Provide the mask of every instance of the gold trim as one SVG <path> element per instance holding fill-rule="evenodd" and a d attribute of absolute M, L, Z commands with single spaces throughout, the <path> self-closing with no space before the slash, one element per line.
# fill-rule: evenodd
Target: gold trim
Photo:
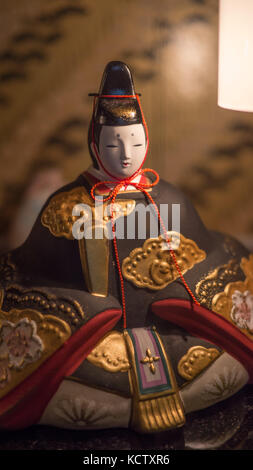
<path fill-rule="evenodd" d="M 199 281 L 196 285 L 195 291 L 197 298 L 201 304 L 210 309 L 212 308 L 212 300 L 215 295 L 220 291 L 224 289 L 228 282 L 233 280 L 234 278 L 238 278 L 240 268 L 239 264 L 236 259 L 231 259 L 228 263 L 223 265 L 219 266 L 212 271 L 207 274 L 204 278 Z"/>
<path fill-rule="evenodd" d="M 168 368 L 172 381 L 172 387 L 170 391 L 167 390 L 159 392 L 147 394 L 146 393 L 144 398 L 144 396 L 140 394 L 138 385 L 137 372 L 135 360 L 135 353 L 133 345 L 130 337 L 127 331 L 125 329 L 123 334 L 126 344 L 129 360 L 131 366 L 130 373 L 134 396 L 139 400 L 150 398 L 155 398 L 158 396 L 163 396 L 174 393 L 177 389 L 177 385 L 173 370 L 168 358 L 159 334 L 156 332 L 157 337 L 165 359 L 167 368 Z"/>
<path fill-rule="evenodd" d="M 98 295 L 104 297 L 108 296 L 108 288 L 109 276 L 108 272 L 109 268 L 109 240 L 105 237 L 101 239 L 84 239 L 78 240 L 79 251 L 81 262 L 83 274 L 88 291 L 93 295 Z"/>
<path fill-rule="evenodd" d="M 78 204 L 85 204 L 88 208 L 86 212 L 84 207 L 82 215 L 85 226 L 89 228 L 101 227 L 106 230 L 107 223 L 111 221 L 111 208 L 110 201 L 96 207 L 93 200 L 85 188 L 81 186 L 68 191 L 59 193 L 52 197 L 43 212 L 41 218 L 42 225 L 49 229 L 50 233 L 57 237 L 63 237 L 69 240 L 74 240 L 72 232 L 73 225 L 81 216 L 73 216 L 72 213 L 74 206 Z M 129 215 L 134 209 L 136 204 L 134 200 L 118 198 L 113 205 L 113 211 L 115 220 L 120 217 Z"/>
<path fill-rule="evenodd" d="M 163 431 L 173 428 L 183 426 L 185 423 L 185 418 L 183 406 L 179 393 L 174 373 L 160 337 L 158 333 L 156 332 L 157 337 L 161 348 L 170 374 L 172 389 L 159 392 L 141 395 L 139 391 L 136 366 L 135 361 L 135 354 L 132 342 L 127 331 L 125 329 L 124 335 L 131 365 L 132 365 L 131 369 L 128 371 L 131 391 L 132 395 L 132 400 L 131 427 L 138 432 L 147 433 Z M 153 330 L 157 330 L 154 326 Z"/>
<path fill-rule="evenodd" d="M 92 199 L 87 192 L 84 187 L 77 187 L 69 191 L 59 193 L 52 197 L 47 206 L 42 213 L 41 220 L 42 225 L 49 229 L 51 234 L 57 237 L 64 237 L 70 240 L 73 240 L 72 228 L 74 223 L 78 217 L 72 215 L 73 207 L 78 204 L 86 204 L 90 206 L 92 205 Z M 88 219 L 90 214 L 87 212 L 82 215 Z"/>
<path fill-rule="evenodd" d="M 143 288 L 147 288 L 153 290 L 161 290 L 178 278 L 179 274 L 171 258 L 170 251 L 165 247 L 167 246 L 163 236 L 157 238 L 149 239 L 145 241 L 142 247 L 132 250 L 129 256 L 123 260 L 122 267 L 122 272 L 124 277 L 138 287 Z M 206 257 L 206 253 L 198 247 L 194 241 L 186 238 L 183 235 L 176 232 L 167 232 L 170 239 L 176 238 L 180 237 L 180 243 L 178 248 L 174 250 L 177 261 L 183 275 L 198 263 L 202 262 Z"/>
<path fill-rule="evenodd" d="M 31 288 L 24 288 L 16 284 L 10 284 L 5 289 L 5 295 L 10 301 L 34 303 L 41 306 L 44 309 L 51 311 L 55 311 L 59 310 L 61 314 L 66 315 L 69 319 L 75 326 L 79 323 L 81 319 L 85 319 L 85 315 L 81 306 L 79 302 L 75 300 L 65 297 L 57 297 L 55 294 L 49 293 L 40 288 L 35 287 Z M 75 306 L 76 313 L 73 308 L 69 307 L 70 305 Z M 44 299 L 41 297 L 44 296 Z M 30 305 L 27 307 L 30 308 Z M 81 317 L 80 319 L 78 315 Z"/>
<path fill-rule="evenodd" d="M 134 400 L 133 405 L 131 423 L 131 427 L 136 431 L 143 433 L 151 433 L 165 431 L 169 429 L 177 428 L 182 426 L 186 423 L 181 400 L 177 394 L 151 399 L 140 401 L 137 404 Z"/>
<path fill-rule="evenodd" d="M 63 237 L 69 240 L 74 240 L 72 231 L 73 225 L 79 218 L 72 215 L 74 206 L 78 204 L 85 204 L 87 208 L 84 207 L 82 213 L 80 221 L 83 225 L 84 235 L 78 242 L 79 252 L 83 274 L 86 286 L 91 294 L 106 297 L 108 293 L 109 248 L 109 240 L 107 234 L 108 228 L 107 224 L 111 222 L 111 209 L 113 209 L 113 214 L 115 221 L 120 217 L 128 216 L 134 209 L 136 204 L 134 200 L 126 199 L 117 199 L 111 208 L 110 201 L 102 204 L 95 205 L 93 200 L 84 187 L 78 187 L 68 191 L 59 193 L 52 197 L 47 206 L 42 213 L 41 220 L 42 225 L 49 229 L 50 233 L 57 237 Z M 95 238 L 97 229 L 99 232 L 99 237 Z M 85 236 L 86 230 L 92 232 Z"/>
<path fill-rule="evenodd" d="M 58 349 L 60 348 L 71 335 L 71 330 L 68 324 L 64 321 L 52 315 L 42 315 L 39 311 L 28 309 L 21 310 L 13 309 L 8 312 L 0 311 L 0 324 L 1 328 L 5 325 L 12 324 L 16 325 L 19 321 L 27 319 L 30 324 L 34 322 L 36 325 L 36 334 L 39 338 L 41 342 L 42 348 L 41 354 L 38 360 L 26 364 L 20 370 L 9 364 L 8 368 L 10 372 L 10 379 L 4 386 L 0 388 L 0 399 L 4 396 L 31 374 L 43 363 Z M 8 361 L 8 358 L 4 358 Z"/>
<path fill-rule="evenodd" d="M 137 117 L 137 110 L 131 99 L 131 101 L 129 100 L 125 101 L 117 100 L 120 102 L 115 103 L 115 101 L 113 101 L 102 98 L 101 101 L 100 105 L 101 107 L 107 115 L 111 117 L 111 119 L 120 118 L 130 124 L 131 121 Z"/>
<path fill-rule="evenodd" d="M 192 380 L 197 376 L 220 356 L 220 352 L 214 348 L 206 348 L 202 346 L 195 346 L 190 348 L 187 352 L 180 360 L 178 364 L 178 371 L 181 376 L 188 381 Z"/>
<path fill-rule="evenodd" d="M 232 296 L 234 295 L 238 297 L 238 294 L 244 296 L 248 294 L 252 296 L 253 292 L 253 254 L 250 254 L 248 259 L 243 257 L 241 260 L 240 266 L 244 273 L 246 277 L 244 281 L 237 281 L 227 284 L 223 292 L 217 294 L 213 297 L 212 302 L 212 310 L 222 316 L 228 321 L 239 328 L 241 332 L 247 336 L 248 338 L 253 339 L 253 330 L 251 330 L 247 327 L 242 327 L 235 321 L 234 314 L 235 305 L 233 301 L 234 297 Z M 253 313 L 253 309 L 249 312 L 252 318 Z"/>
<path fill-rule="evenodd" d="M 91 294 L 104 297 L 108 295 L 109 271 L 109 240 L 107 236 L 107 225 L 111 220 L 110 204 L 105 204 L 102 206 L 102 211 L 98 210 L 97 213 L 92 207 L 93 218 L 95 221 L 91 227 L 92 233 L 92 238 L 83 238 L 78 242 L 79 246 L 79 250 L 83 273 L 87 288 Z M 129 215 L 135 209 L 135 201 L 129 200 L 126 201 L 118 200 L 113 204 L 113 212 L 115 220 L 121 217 Z M 93 233 L 97 228 L 102 238 L 94 238 Z"/>
<path fill-rule="evenodd" d="M 92 351 L 87 357 L 87 360 L 94 365 L 112 373 L 117 372 L 125 372 L 130 369 L 130 364 L 128 359 L 126 345 L 122 333 L 113 330 L 107 334 L 103 337 Z"/>

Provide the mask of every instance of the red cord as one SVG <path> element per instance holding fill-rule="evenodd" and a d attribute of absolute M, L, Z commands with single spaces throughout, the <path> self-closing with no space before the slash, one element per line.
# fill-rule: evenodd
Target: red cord
<path fill-rule="evenodd" d="M 192 291 L 186 282 L 183 276 L 177 261 L 176 256 L 174 251 L 171 247 L 170 249 L 170 253 L 172 257 L 177 270 L 182 281 L 188 292 L 192 298 L 194 302 L 198 305 L 200 305 L 200 304 L 197 300 Z M 165 238 L 167 243 L 170 244 L 170 240 L 167 234 L 167 232 L 163 221 L 161 217 L 160 213 L 156 204 L 152 197 L 146 190 L 142 188 L 141 190 L 143 191 L 150 200 L 154 206 L 157 213 L 158 218 L 161 224 Z"/>
<path fill-rule="evenodd" d="M 119 180 L 105 168 L 101 160 L 95 143 L 94 132 L 94 118 L 96 98 L 94 97 L 92 128 L 92 141 L 94 150 L 97 158 L 101 166 L 106 173 L 116 181 L 98 181 L 91 189 L 91 195 L 94 201 L 96 198 L 94 191 L 98 186 L 106 184 L 111 184 L 115 185 L 107 197 L 103 199 L 103 203 L 111 199 L 111 215 L 113 238 L 113 242 L 121 289 L 121 294 L 123 317 L 123 326 L 126 330 L 126 304 L 124 286 L 124 282 L 120 262 L 115 231 L 114 204 L 117 196 L 122 186 L 126 187 L 130 184 L 135 187 L 146 195 L 153 205 L 157 213 L 158 218 L 163 230 L 166 242 L 170 245 L 170 241 L 165 226 L 157 206 L 151 195 L 145 190 L 156 185 L 159 181 L 159 175 L 155 170 L 147 168 L 145 169 L 141 169 L 146 158 L 149 144 L 148 131 L 140 103 L 139 96 L 137 95 L 101 95 L 97 98 L 124 98 L 129 97 L 136 98 L 140 107 L 142 119 L 146 134 L 147 144 L 145 155 L 141 165 L 135 173 L 128 178 Z M 174 250 L 170 247 L 170 254 L 182 281 L 185 287 L 195 303 L 200 305 L 184 278 L 178 264 Z M 151 183 L 139 183 L 132 181 L 137 174 L 142 175 L 147 172 L 152 172 L 156 177 L 155 181 Z M 99 199 L 101 203 L 101 198 L 99 198 Z"/>
<path fill-rule="evenodd" d="M 130 182 L 129 179 L 125 180 L 118 180 L 114 182 L 115 186 L 110 192 L 108 197 L 104 198 L 103 201 L 105 202 L 111 199 L 111 217 L 112 223 L 113 241 L 116 261 L 119 277 L 121 289 L 121 294 L 123 317 L 123 327 L 126 328 L 126 304 L 124 286 L 124 281 L 121 268 L 118 251 L 117 242 L 115 231 L 114 204 L 117 196 L 122 186 L 129 184 L 133 185 L 137 189 L 141 191 L 146 195 L 153 205 L 157 213 L 158 218 L 162 227 L 162 228 L 166 241 L 169 245 L 171 240 L 169 238 L 163 221 L 157 206 L 154 200 L 151 195 L 147 192 L 145 188 L 150 188 L 154 186 L 158 183 L 159 179 L 158 173 L 154 170 L 146 168 L 141 170 L 138 174 L 143 174 L 146 172 L 152 172 L 156 176 L 156 180 L 152 183 L 145 184 L 143 183 Z M 198 305 L 200 305 L 189 286 L 188 285 L 185 280 L 178 264 L 174 250 L 170 246 L 170 253 L 179 275 L 185 287 L 195 303 Z M 112 181 L 100 181 L 93 186 L 91 190 L 91 195 L 94 200 L 96 200 L 96 196 L 94 194 L 95 189 L 99 186 L 108 183 L 112 184 Z M 101 201 L 101 198 L 98 199 Z"/>

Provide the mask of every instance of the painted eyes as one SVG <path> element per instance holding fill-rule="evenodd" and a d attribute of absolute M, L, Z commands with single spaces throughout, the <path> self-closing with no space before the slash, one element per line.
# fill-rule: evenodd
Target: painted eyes
<path fill-rule="evenodd" d="M 107 148 L 118 148 L 118 146 L 116 145 L 106 145 Z M 143 144 L 135 144 L 132 146 L 136 147 L 143 146 Z"/>

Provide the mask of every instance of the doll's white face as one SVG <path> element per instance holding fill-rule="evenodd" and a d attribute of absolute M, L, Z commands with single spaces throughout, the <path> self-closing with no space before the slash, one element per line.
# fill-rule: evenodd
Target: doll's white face
<path fill-rule="evenodd" d="M 102 126 L 99 141 L 99 152 L 100 158 L 106 170 L 116 177 L 121 179 L 129 177 L 135 173 L 141 165 L 145 156 L 146 149 L 145 132 L 142 124 L 131 124 L 133 125 L 119 126 Z"/>

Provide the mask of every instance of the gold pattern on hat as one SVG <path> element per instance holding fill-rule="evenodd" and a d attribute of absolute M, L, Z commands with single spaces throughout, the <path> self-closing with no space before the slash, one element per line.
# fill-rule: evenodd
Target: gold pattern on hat
<path fill-rule="evenodd" d="M 109 113 L 112 117 L 119 118 L 124 119 L 122 120 L 130 121 L 137 118 L 137 111 L 135 106 L 133 104 L 133 100 L 125 99 L 113 99 L 109 98 L 111 99 L 101 99 L 100 103 L 101 107 L 104 111 L 104 112 Z"/>
<path fill-rule="evenodd" d="M 152 238 L 145 241 L 142 247 L 134 249 L 127 258 L 124 259 L 122 265 L 122 272 L 125 278 L 133 283 L 136 287 L 146 288 L 154 290 L 158 290 L 162 289 L 179 277 L 179 274 L 174 263 L 169 250 L 163 236 L 162 235 L 157 238 Z M 193 240 L 185 238 L 183 235 L 176 232 L 167 232 L 169 238 L 180 237 L 180 242 L 179 247 L 174 250 L 175 255 L 182 274 L 185 273 L 206 258 L 206 252 L 200 249 Z"/>

